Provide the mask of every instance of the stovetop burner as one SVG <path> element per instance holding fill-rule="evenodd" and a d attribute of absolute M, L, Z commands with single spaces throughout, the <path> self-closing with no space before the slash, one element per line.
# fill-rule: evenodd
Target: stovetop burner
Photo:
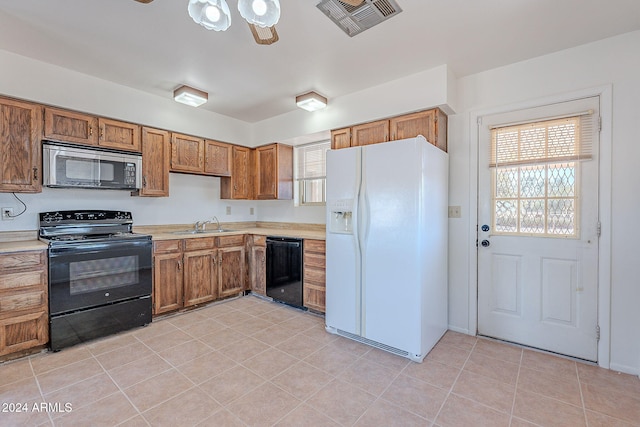
<path fill-rule="evenodd" d="M 56 245 L 60 244 L 81 242 L 85 241 L 89 242 L 127 240 L 134 238 L 149 238 L 149 236 L 133 233 L 132 228 L 133 222 L 131 212 L 114 211 L 83 210 L 85 211 L 67 211 L 45 212 L 39 214 L 40 220 L 40 227 L 39 234 L 40 240 Z"/>

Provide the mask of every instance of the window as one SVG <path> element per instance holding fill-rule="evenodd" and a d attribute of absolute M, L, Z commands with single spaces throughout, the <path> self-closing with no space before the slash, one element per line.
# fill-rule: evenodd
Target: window
<path fill-rule="evenodd" d="M 295 169 L 295 179 L 297 187 L 296 194 L 296 201 L 298 205 L 324 205 L 326 200 L 326 153 L 330 146 L 330 140 L 325 140 L 295 147 L 294 149 Z"/>
<path fill-rule="evenodd" d="M 491 128 L 492 203 L 493 229 L 496 234 L 578 238 L 578 223 L 579 166 L 581 160 L 591 159 L 591 127 L 593 115 L 588 112 L 581 115 L 551 119 L 529 123 L 502 126 Z"/>

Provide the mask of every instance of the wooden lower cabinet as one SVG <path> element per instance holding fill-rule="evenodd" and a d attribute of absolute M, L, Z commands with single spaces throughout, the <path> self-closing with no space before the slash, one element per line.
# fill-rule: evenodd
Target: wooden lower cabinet
<path fill-rule="evenodd" d="M 303 302 L 304 306 L 312 310 L 324 313 L 325 309 L 326 281 L 326 248 L 324 240 L 319 240 L 305 239 L 303 245 L 303 264 L 304 268 L 303 275 Z"/>
<path fill-rule="evenodd" d="M 154 275 L 153 298 L 153 314 L 157 315 L 209 302 L 221 298 L 242 293 L 245 288 L 245 248 L 243 234 L 234 236 L 202 237 L 190 239 L 154 241 Z"/>
<path fill-rule="evenodd" d="M 5 356 L 12 353 L 21 352 L 32 348 L 46 345 L 48 341 L 48 302 L 47 261 L 46 250 L 39 251 L 29 251 L 0 254 L 0 356 Z"/>
<path fill-rule="evenodd" d="M 245 235 L 234 235 L 232 236 L 221 236 L 217 238 L 219 269 L 219 297 L 225 297 L 239 294 L 245 290 Z"/>
<path fill-rule="evenodd" d="M 183 307 L 183 263 L 182 240 L 154 241 L 153 300 L 153 314 L 160 314 L 177 310 Z"/>
<path fill-rule="evenodd" d="M 218 297 L 218 251 L 213 249 L 206 250 L 185 252 L 183 257 L 184 263 L 184 306 L 187 307 L 212 301 Z"/>
<path fill-rule="evenodd" d="M 252 292 L 266 297 L 266 236 L 253 235 L 248 238 L 252 240 L 248 248 L 248 265 L 250 288 Z"/>

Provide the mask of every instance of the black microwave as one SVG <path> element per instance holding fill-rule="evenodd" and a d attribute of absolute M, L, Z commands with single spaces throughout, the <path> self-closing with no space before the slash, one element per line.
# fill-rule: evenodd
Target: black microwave
<path fill-rule="evenodd" d="M 142 162 L 142 158 L 140 154 L 90 148 L 47 141 L 43 141 L 43 185 L 49 187 L 111 189 L 133 190 L 140 189 Z"/>

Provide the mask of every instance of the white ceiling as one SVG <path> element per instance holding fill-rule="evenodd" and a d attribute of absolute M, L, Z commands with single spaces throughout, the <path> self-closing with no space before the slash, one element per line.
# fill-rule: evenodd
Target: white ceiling
<path fill-rule="evenodd" d="M 269 46 L 256 45 L 247 25 L 238 13 L 236 0 L 228 0 L 232 15 L 232 27 L 225 32 L 208 31 L 193 22 L 187 13 L 188 0 L 156 0 L 146 5 L 129 0 L 0 0 L 0 49 L 54 64 L 167 98 L 178 85 L 187 84 L 209 93 L 209 102 L 201 108 L 249 122 L 259 121 L 294 110 L 294 96 L 313 89 L 331 99 L 445 64 L 459 77 L 623 33 L 640 29 L 640 0 L 396 0 L 404 12 L 351 39 L 316 8 L 317 0 L 281 0 L 282 15 L 276 27 L 281 41 Z"/>

